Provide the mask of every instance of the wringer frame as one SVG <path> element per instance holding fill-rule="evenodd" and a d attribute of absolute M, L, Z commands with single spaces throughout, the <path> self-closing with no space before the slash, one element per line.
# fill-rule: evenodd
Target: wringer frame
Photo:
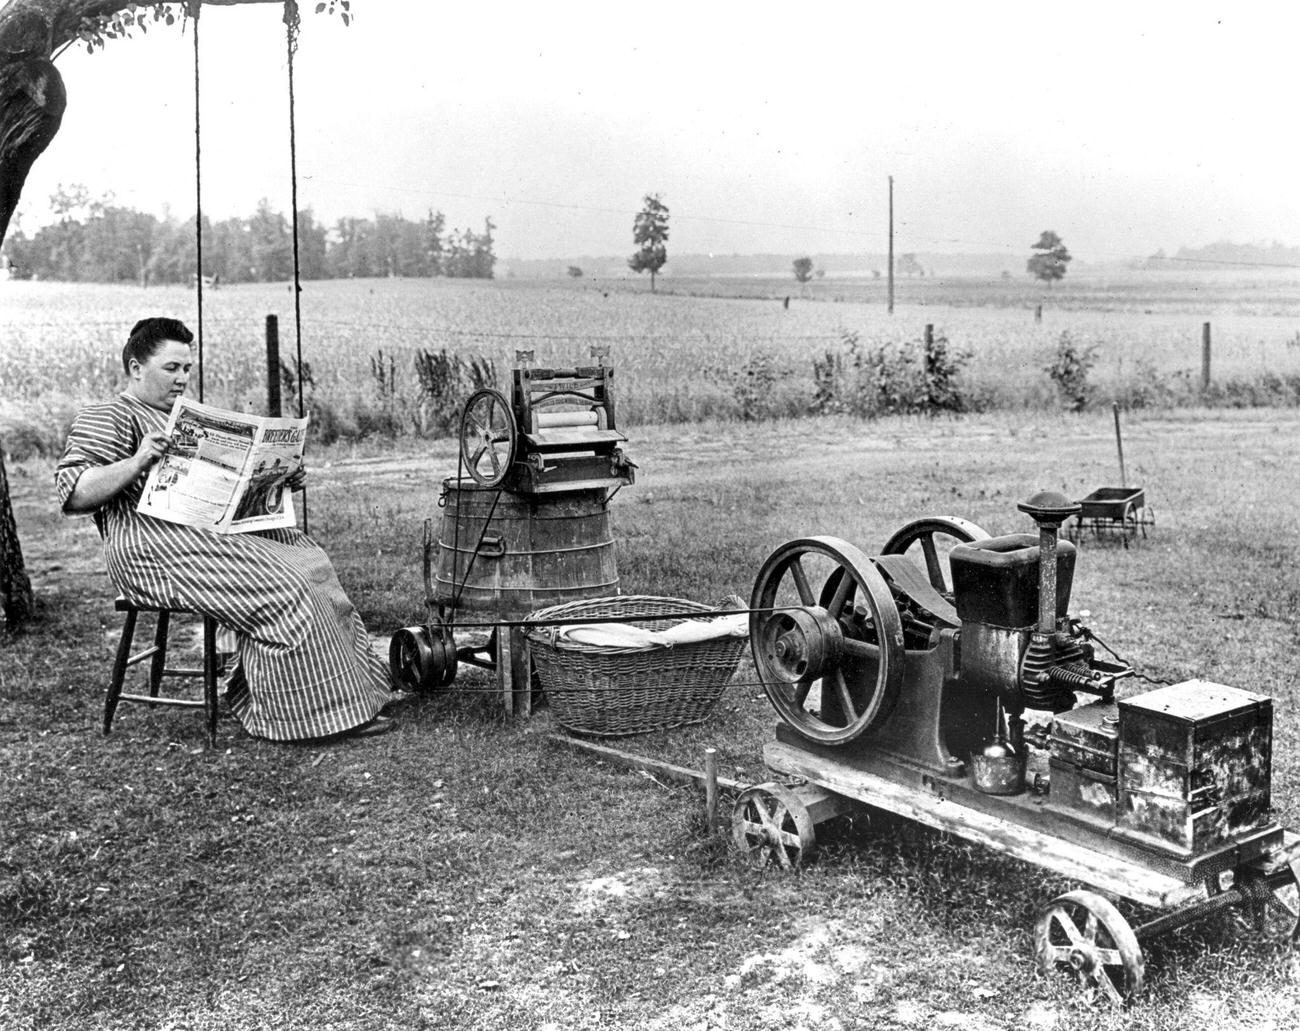
<path fill-rule="evenodd" d="M 431 518 L 424 523 L 423 572 L 428 623 L 399 630 L 390 642 L 390 665 L 395 681 L 409 690 L 431 690 L 453 683 L 460 661 L 494 671 L 506 709 L 528 712 L 532 704 L 530 664 L 521 620 L 537 609 L 572 601 L 618 594 L 619 580 L 607 505 L 620 488 L 634 482 L 636 468 L 620 448 L 627 438 L 617 429 L 612 367 L 606 364 L 608 346 L 590 349 L 596 365 L 563 368 L 534 367 L 534 351 L 517 351 L 509 398 L 492 387 L 475 391 L 462 410 L 459 445 L 461 474 L 443 481 L 439 505 L 444 510 L 437 532 Z M 486 642 L 457 646 L 454 634 L 457 624 L 492 625 Z"/>
<path fill-rule="evenodd" d="M 1229 906 L 1245 908 L 1261 923 L 1275 916 L 1292 942 L 1300 938 L 1300 837 L 1275 823 L 1271 810 L 1272 700 L 1251 691 L 1195 680 L 1117 698 L 1115 685 L 1135 674 L 1079 619 L 1068 614 L 1076 551 L 1059 530 L 1081 507 L 1057 493 L 1041 492 L 1019 504 L 1039 531 L 993 537 L 967 521 L 945 517 L 918 520 L 899 531 L 874 558 L 837 537 L 810 537 L 784 543 L 762 565 L 751 595 L 750 640 L 758 675 L 781 721 L 763 759 L 778 779 L 743 790 L 735 804 L 731 834 L 741 853 L 757 864 L 795 867 L 814 850 L 816 824 L 862 802 L 1026 860 L 1099 889 L 1070 891 L 1041 908 L 1034 935 L 1036 958 L 1044 971 L 1061 967 L 1117 1003 L 1140 991 L 1145 973 L 1140 940 Z M 1133 928 L 1106 894 L 1165 912 Z"/>

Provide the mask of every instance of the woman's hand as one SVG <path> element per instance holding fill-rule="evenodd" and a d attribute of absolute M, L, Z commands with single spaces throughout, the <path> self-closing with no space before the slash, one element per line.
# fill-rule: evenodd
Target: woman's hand
<path fill-rule="evenodd" d="M 107 465 L 87 468 L 81 475 L 64 505 L 64 511 L 68 513 L 83 513 L 92 512 L 106 504 L 120 492 L 138 480 L 168 449 L 169 435 L 159 432 L 152 432 L 144 435 L 134 454 Z"/>
<path fill-rule="evenodd" d="M 285 479 L 285 485 L 292 491 L 303 490 L 307 474 L 307 470 L 305 464 L 301 464 L 296 470 Z"/>
<path fill-rule="evenodd" d="M 144 435 L 133 457 L 139 472 L 145 472 L 163 456 L 169 448 L 170 440 L 169 435 L 163 432 L 151 432 Z"/>

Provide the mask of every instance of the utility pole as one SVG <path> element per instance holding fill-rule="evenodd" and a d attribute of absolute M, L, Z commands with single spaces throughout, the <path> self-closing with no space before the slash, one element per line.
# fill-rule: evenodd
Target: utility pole
<path fill-rule="evenodd" d="M 888 264 L 888 313 L 892 315 L 894 311 L 894 226 L 893 203 L 893 178 L 891 174 L 888 178 L 889 187 Z"/>

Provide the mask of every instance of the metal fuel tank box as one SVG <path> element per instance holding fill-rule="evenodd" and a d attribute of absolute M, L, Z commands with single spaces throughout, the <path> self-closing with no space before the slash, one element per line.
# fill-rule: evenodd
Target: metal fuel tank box
<path fill-rule="evenodd" d="M 1118 796 L 1116 771 L 1118 736 L 1118 709 L 1113 701 L 1097 701 L 1057 715 L 1053 720 L 1050 741 L 1051 800 L 1054 806 L 1070 810 L 1080 816 L 1109 826 L 1114 823 Z"/>
<path fill-rule="evenodd" d="M 1269 823 L 1273 702 L 1267 697 L 1215 683 L 1191 680 L 1119 701 L 1118 834 L 1181 858 L 1202 854 Z"/>

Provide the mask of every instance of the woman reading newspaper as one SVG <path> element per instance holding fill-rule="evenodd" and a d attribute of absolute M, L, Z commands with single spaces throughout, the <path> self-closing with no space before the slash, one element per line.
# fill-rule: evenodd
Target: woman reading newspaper
<path fill-rule="evenodd" d="M 167 415 L 186 387 L 192 363 L 192 334 L 179 320 L 150 317 L 135 324 L 122 354 L 128 385 L 114 400 L 86 407 L 74 420 L 55 480 L 65 513 L 92 513 L 103 538 L 110 577 L 126 597 L 137 604 L 187 608 L 211 616 L 236 633 L 238 657 L 226 691 L 233 712 L 251 735 L 281 741 L 312 739 L 342 734 L 369 735 L 390 730 L 392 723 L 378 712 L 391 698 L 386 667 L 371 651 L 366 631 L 323 550 L 296 528 L 225 534 L 160 520 L 136 511 L 146 473 L 167 449 Z"/>

